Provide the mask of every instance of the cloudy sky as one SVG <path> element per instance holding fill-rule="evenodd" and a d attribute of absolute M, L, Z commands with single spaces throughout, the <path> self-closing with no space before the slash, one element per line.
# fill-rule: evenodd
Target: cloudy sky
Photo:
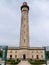
<path fill-rule="evenodd" d="M 34 47 L 38 46 L 36 47 L 45 46 L 49 46 L 49 0 L 0 0 L 0 45 L 17 46 L 15 47 L 19 46 L 20 42 L 20 33 L 21 19 L 21 12 L 20 8 L 23 2 L 26 1 L 28 4 L 30 8 L 29 13 L 29 35 L 30 39 L 29 37 L 30 43 L 29 41 L 30 45 L 30 46 Z"/>

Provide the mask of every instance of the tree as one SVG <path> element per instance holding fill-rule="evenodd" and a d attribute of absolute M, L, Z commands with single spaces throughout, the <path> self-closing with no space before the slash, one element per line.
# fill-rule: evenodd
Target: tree
<path fill-rule="evenodd" d="M 46 58 L 49 59 L 49 51 L 47 51 L 46 54 Z"/>
<path fill-rule="evenodd" d="M 1 50 L 0 50 L 0 57 L 1 59 L 3 55 L 3 51 Z"/>

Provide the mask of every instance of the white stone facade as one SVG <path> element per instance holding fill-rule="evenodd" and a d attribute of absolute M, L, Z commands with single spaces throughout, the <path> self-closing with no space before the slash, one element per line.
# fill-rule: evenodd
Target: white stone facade
<path fill-rule="evenodd" d="M 38 60 L 41 59 L 39 60 L 44 60 L 45 58 L 45 52 L 44 48 L 40 48 L 40 47 L 37 48 L 33 47 L 35 48 L 23 49 L 17 48 L 13 47 L 15 48 L 12 47 L 8 49 L 7 58 L 8 59 L 10 59 L 10 55 L 12 55 L 12 58 L 15 59 L 17 58 L 24 59 L 24 55 L 25 55 L 25 59 L 33 58 L 31 59 L 36 60 L 38 59 Z"/>

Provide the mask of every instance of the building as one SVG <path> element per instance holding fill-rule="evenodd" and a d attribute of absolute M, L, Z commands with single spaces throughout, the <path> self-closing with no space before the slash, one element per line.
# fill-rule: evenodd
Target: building
<path fill-rule="evenodd" d="M 21 24 L 20 37 L 20 45 L 17 49 L 17 47 L 10 47 L 8 48 L 7 59 L 13 59 L 11 58 L 16 59 L 17 58 L 25 60 L 26 59 L 32 58 L 34 61 L 34 59 L 38 60 L 36 59 L 44 60 L 45 58 L 45 52 L 43 47 L 29 47 L 29 26 L 28 17 L 29 11 L 29 7 L 25 1 L 21 7 Z"/>

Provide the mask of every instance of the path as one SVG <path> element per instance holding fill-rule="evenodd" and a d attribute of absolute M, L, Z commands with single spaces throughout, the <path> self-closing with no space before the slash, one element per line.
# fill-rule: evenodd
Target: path
<path fill-rule="evenodd" d="M 32 65 L 27 61 L 22 61 L 17 65 Z"/>

